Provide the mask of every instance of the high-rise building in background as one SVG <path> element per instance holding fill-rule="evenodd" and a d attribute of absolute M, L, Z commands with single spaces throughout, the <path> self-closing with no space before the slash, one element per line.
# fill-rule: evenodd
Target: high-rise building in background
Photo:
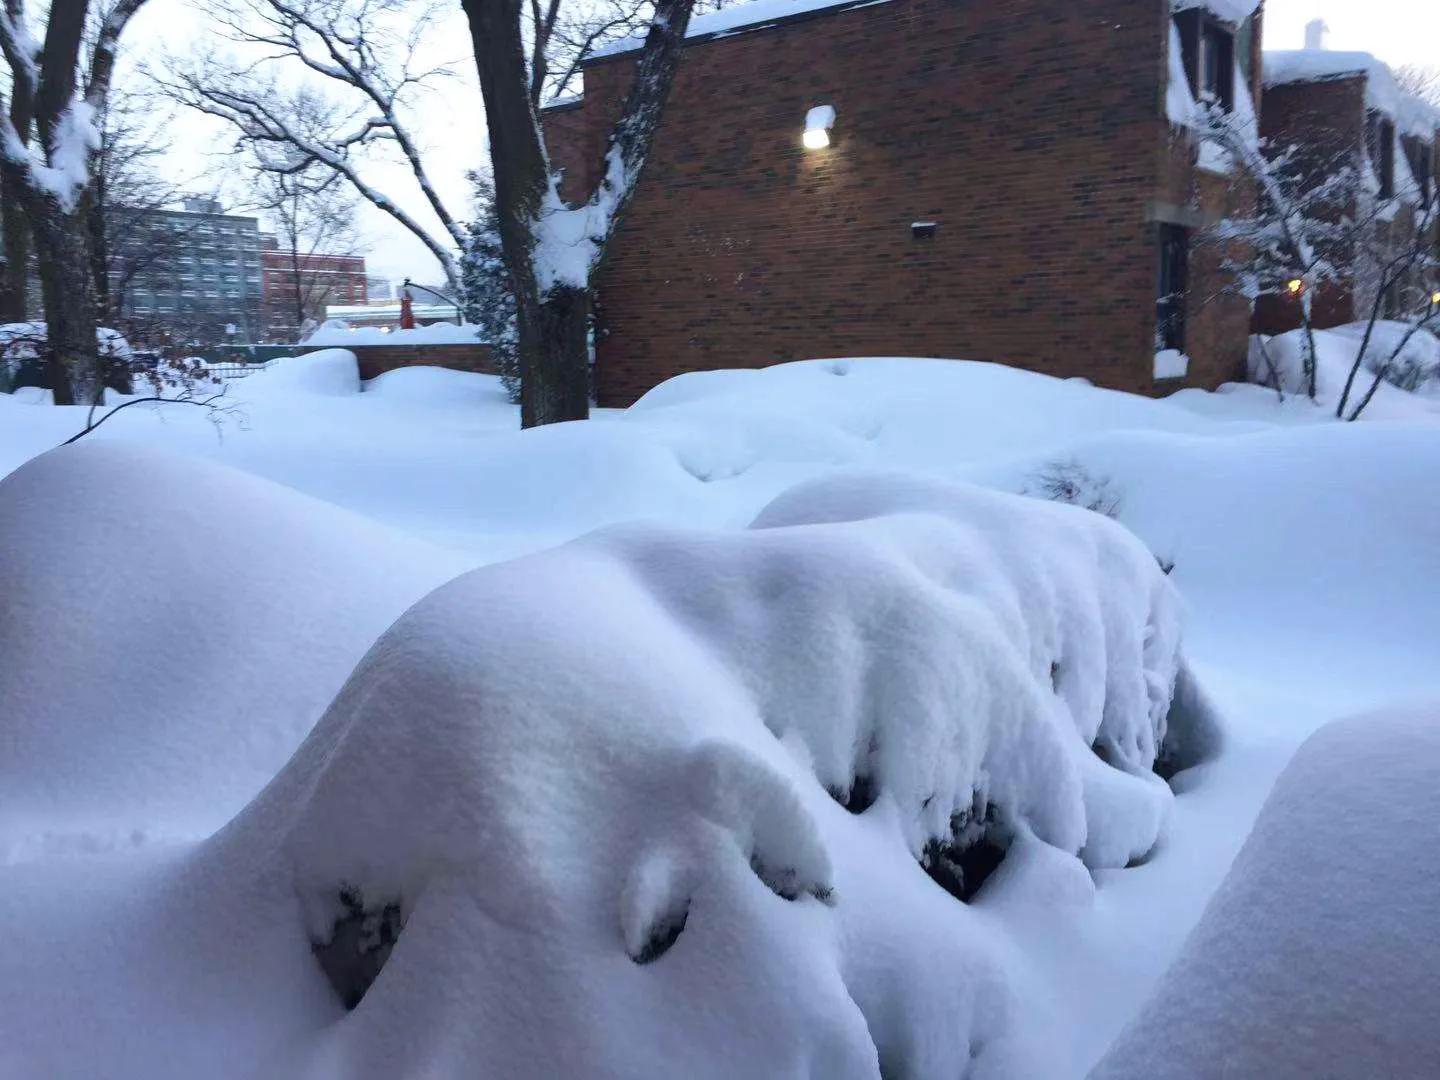
<path fill-rule="evenodd" d="M 259 224 L 257 218 L 224 214 L 212 199 L 186 199 L 183 210 L 133 210 L 118 206 L 109 211 L 111 307 L 133 335 L 143 336 L 147 326 L 171 340 L 204 344 L 222 342 L 245 344 L 261 340 L 263 303 Z"/>

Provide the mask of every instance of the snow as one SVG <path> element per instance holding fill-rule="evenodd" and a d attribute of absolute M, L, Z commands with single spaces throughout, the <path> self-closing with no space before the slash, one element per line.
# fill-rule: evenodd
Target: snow
<path fill-rule="evenodd" d="M 1337 51 L 1325 49 L 1303 49 L 1299 50 L 1266 50 L 1264 54 L 1264 83 L 1269 86 L 1300 82 L 1353 78 L 1365 78 L 1367 106 L 1385 113 L 1397 121 L 1397 133 L 1413 135 L 1432 140 L 1440 126 L 1440 109 L 1401 90 L 1390 67 L 1370 53 Z"/>
<path fill-rule="evenodd" d="M 849 9 L 869 7 L 886 0 L 774 0 L 753 0 L 692 18 L 687 27 L 687 38 L 722 36 L 752 30 L 765 29 L 784 19 L 829 9 Z M 596 49 L 591 55 L 596 58 L 632 51 L 644 45 L 644 33 L 620 39 Z"/>
<path fill-rule="evenodd" d="M 478 328 L 472 325 L 460 325 L 450 322 L 438 323 L 406 329 L 383 329 L 372 327 L 355 327 L 333 320 L 320 326 L 304 343 L 306 347 L 341 347 L 375 345 L 399 347 L 426 345 L 478 344 Z"/>
<path fill-rule="evenodd" d="M 498 1075 L 826 1075 L 1081 1077 L 1103 1056 L 1176 960 L 1296 747 L 1336 716 L 1440 695 L 1434 660 L 1440 616 L 1440 430 L 1421 393 L 1339 425 L 1324 408 L 1253 385 L 1152 400 L 993 365 L 916 359 L 832 359 L 674 378 L 629 410 L 523 433 L 495 378 L 416 367 L 361 384 L 348 352 L 280 360 L 227 390 L 243 425 L 173 406 L 130 408 L 73 447 L 40 457 L 79 428 L 85 411 L 0 394 L 0 483 L 0 649 L 0 711 L 17 735 L 0 764 L 0 918 L 19 928 L 0 963 L 0 1044 L 18 1075 L 189 1076 L 460 1075 L 483 1058 Z M 334 926 L 342 885 L 361 888 L 374 935 L 390 902 L 405 925 L 380 977 L 348 1016 L 310 951 Z M 983 815 L 946 821 L 984 773 L 985 800 L 1006 808 L 1010 847 L 999 869 L 963 904 L 919 867 L 938 825 L 972 838 Z M 1169 790 L 1145 768 L 1159 738 L 1178 773 Z M 1044 502 L 1058 470 L 1077 482 L 1064 498 L 1115 516 Z M 835 797 L 863 800 L 862 763 L 879 798 L 857 815 Z"/>
<path fill-rule="evenodd" d="M 0 756 L 0 863 L 30 858 L 50 850 L 93 850 L 204 836 L 224 823 L 283 765 L 368 645 L 401 610 L 444 576 L 452 558 L 345 512 L 244 473 L 137 446 L 94 441 L 44 455 L 0 481 L 0 588 L 7 600 L 0 614 L 0 699 L 6 719 L 6 753 Z"/>
<path fill-rule="evenodd" d="M 1405 339 L 1411 328 L 1400 322 L 1377 321 L 1347 404 L 1347 414 L 1371 388 L 1379 371 L 1389 362 L 1389 371 L 1363 415 L 1387 419 L 1423 420 L 1440 416 L 1440 338 L 1428 330 L 1418 330 Z M 1320 406 L 1332 411 L 1338 404 L 1364 338 L 1366 323 L 1356 323 L 1316 333 L 1316 399 Z M 1305 340 L 1301 329 L 1278 336 L 1252 340 L 1249 361 L 1252 381 L 1274 387 L 1277 383 L 1287 394 L 1304 395 L 1309 387 L 1304 370 Z"/>
<path fill-rule="evenodd" d="M 1190 361 L 1189 356 L 1178 350 L 1171 349 L 1157 352 L 1155 356 L 1153 374 L 1156 379 L 1181 378 L 1186 377 Z"/>
<path fill-rule="evenodd" d="M 1171 11 L 1178 12 L 1199 8 L 1206 11 L 1225 22 L 1238 24 L 1256 13 L 1262 0 L 1171 0 Z"/>
<path fill-rule="evenodd" d="M 1306 742 L 1277 783 L 1236 862 L 1153 1000 L 1091 1077 L 1096 1080 L 1258 1076 L 1299 1079 L 1320 1076 L 1428 1077 L 1440 1060 L 1440 1035 L 1433 1021 L 1440 1008 L 1440 936 L 1434 932 L 1434 903 L 1440 888 L 1440 791 L 1434 781 L 1440 762 L 1440 710 L 1433 706 L 1342 721 L 1326 727 Z"/>

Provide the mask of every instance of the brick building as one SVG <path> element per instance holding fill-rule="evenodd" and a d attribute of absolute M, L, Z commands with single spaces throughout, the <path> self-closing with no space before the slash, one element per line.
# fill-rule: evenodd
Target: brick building
<path fill-rule="evenodd" d="M 1207 161 L 1173 102 L 1207 96 L 1229 108 L 1252 109 L 1260 89 L 1260 12 L 1247 0 L 818 0 L 762 0 L 694 20 L 681 67 L 641 183 L 598 279 L 596 382 L 601 405 L 624 405 L 676 373 L 835 355 L 924 355 L 992 360 L 1146 394 L 1242 377 L 1251 311 L 1243 301 L 1219 298 L 1214 266 L 1192 249 L 1193 231 L 1245 196 L 1220 165 Z M 594 186 L 607 134 L 627 91 L 636 53 L 623 45 L 585 64 L 583 98 L 546 109 L 544 121 L 553 158 L 565 170 L 562 195 L 575 200 Z M 1161 347 L 1175 347 L 1177 362 L 1155 365 Z"/>
<path fill-rule="evenodd" d="M 1418 225 L 1417 212 L 1433 196 L 1440 139 L 1440 112 L 1399 90 L 1389 68 L 1370 54 L 1312 49 L 1266 53 L 1262 135 L 1278 149 L 1297 147 L 1296 169 L 1312 186 L 1348 167 L 1357 179 L 1347 204 L 1335 207 L 1335 213 L 1368 224 L 1359 251 L 1347 251 L 1344 261 L 1354 272 L 1338 285 L 1322 285 L 1311 298 L 1313 324 L 1321 329 L 1369 318 L 1378 296 L 1378 263 L 1414 242 Z M 1279 333 L 1301 325 L 1299 294 L 1288 297 L 1264 297 L 1256 307 L 1256 329 L 1263 333 Z M 1429 285 L 1416 273 L 1379 296 L 1380 313 L 1389 318 L 1421 307 Z"/>
<path fill-rule="evenodd" d="M 264 247 L 261 256 L 266 337 L 269 341 L 288 343 L 297 341 L 302 326 L 306 321 L 323 322 L 329 305 L 365 305 L 368 299 L 366 264 L 363 256 L 297 253 L 279 250 L 274 237 L 267 234 L 260 238 Z"/>

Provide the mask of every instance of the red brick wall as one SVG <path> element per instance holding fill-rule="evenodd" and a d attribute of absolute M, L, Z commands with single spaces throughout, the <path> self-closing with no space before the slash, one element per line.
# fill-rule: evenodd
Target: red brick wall
<path fill-rule="evenodd" d="M 992 360 L 1138 392 L 1168 392 L 1182 384 L 1214 386 L 1242 373 L 1250 313 L 1244 302 L 1224 301 L 1191 314 L 1191 377 L 1157 384 L 1152 376 L 1159 207 L 1172 197 L 1195 214 L 1200 185 L 1188 156 L 1175 157 L 1164 112 L 1169 0 L 893 0 L 884 4 L 818 15 L 774 28 L 690 45 L 639 189 L 599 278 L 597 389 L 602 405 L 625 405 L 674 373 L 836 355 L 922 355 Z M 564 196 L 579 199 L 592 185 L 610 125 L 627 90 L 633 58 L 620 57 L 586 67 L 584 106 L 546 114 L 552 161 L 565 168 Z M 805 112 L 826 102 L 839 113 L 829 150 L 808 152 L 799 145 Z M 939 222 L 932 240 L 912 238 L 915 221 Z"/>
<path fill-rule="evenodd" d="M 1261 134 L 1277 149 L 1299 147 L 1298 167 L 1317 181 L 1331 172 L 1339 158 L 1361 154 L 1366 110 L 1364 77 L 1268 86 L 1261 119 Z M 1319 328 L 1328 328 L 1355 320 L 1355 300 L 1350 285 L 1330 285 L 1318 290 L 1312 301 L 1312 322 Z M 1287 297 L 1262 297 L 1256 305 L 1254 329 L 1265 334 L 1282 333 L 1301 326 L 1299 300 Z"/>
<path fill-rule="evenodd" d="M 343 346 L 357 356 L 361 379 L 368 380 L 388 371 L 411 366 L 432 366 L 458 370 L 494 374 L 489 345 L 479 344 L 431 344 L 427 345 L 349 345 Z"/>

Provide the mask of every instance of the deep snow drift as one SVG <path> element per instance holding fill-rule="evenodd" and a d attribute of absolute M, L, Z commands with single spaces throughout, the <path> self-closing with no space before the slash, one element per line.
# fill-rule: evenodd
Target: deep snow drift
<path fill-rule="evenodd" d="M 833 360 L 677 378 L 627 412 L 523 434 L 495 379 L 449 372 L 401 370 L 362 386 L 352 357 L 342 350 L 280 363 L 229 388 L 246 419 L 217 430 L 192 411 L 134 407 L 71 450 L 37 462 L 0 486 L 0 495 L 31 489 L 55 524 L 4 509 L 3 562 L 60 574 L 37 549 L 55 543 L 93 591 L 55 586 L 64 611 L 124 639 L 137 671 L 175 649 L 202 672 L 222 656 L 201 630 L 193 649 L 151 632 L 169 617 L 154 596 L 174 596 L 187 626 L 209 618 L 249 625 L 295 646 L 235 659 L 267 704 L 280 695 L 302 703 L 281 722 L 224 703 L 233 687 L 221 678 L 212 715 L 203 676 L 86 681 L 63 716 L 42 701 L 48 661 L 32 649 L 6 685 L 48 719 L 99 739 L 96 751 L 50 739 L 65 755 L 55 770 L 0 793 L 0 807 L 47 806 L 44 821 L 8 815 L 0 919 L 23 929 L 0 960 L 0 1050 L 42 1076 L 92 1076 L 102 1048 L 117 1075 L 210 1075 L 219 1060 L 237 1074 L 286 1075 L 356 1053 L 384 1001 L 410 1000 L 409 952 L 438 964 L 428 996 L 473 978 L 466 950 L 431 948 L 453 919 L 474 926 L 467 903 L 434 884 L 370 995 L 348 1018 L 309 950 L 317 919 L 296 897 L 297 868 L 281 857 L 299 827 L 263 836 L 257 806 L 214 839 L 195 845 L 265 783 L 388 622 L 413 600 L 470 567 L 545 548 L 618 521 L 709 533 L 717 552 L 794 484 L 884 470 L 1099 506 L 1141 539 L 1185 599 L 1185 654 L 1225 717 L 1226 741 L 1215 759 L 1178 775 L 1174 800 L 1152 784 L 1170 818 L 1158 846 L 1127 869 L 1094 868 L 1023 831 L 977 897 L 961 904 L 930 881 L 892 798 L 853 816 L 825 788 L 845 780 L 844 755 L 814 754 L 796 729 L 779 746 L 767 725 L 745 750 L 790 783 L 830 861 L 833 901 L 779 899 L 737 855 L 710 871 L 742 904 L 707 909 L 703 895 L 668 954 L 638 967 L 625 950 L 666 920 L 623 920 L 617 905 L 595 916 L 614 972 L 651 987 L 720 925 L 769 936 L 763 971 L 778 996 L 847 993 L 823 1006 L 844 1062 L 857 1045 L 859 1018 L 881 1048 L 914 1040 L 891 1055 L 949 1074 L 968 1034 L 990 1032 L 981 1057 L 1015 1046 L 1041 1058 L 1009 1070 L 1023 1078 L 1082 1077 L 1141 1007 L 1232 862 L 1275 778 L 1307 735 L 1334 717 L 1410 698 L 1440 698 L 1440 431 L 1427 408 L 1340 426 L 1324 408 L 1251 385 L 1154 401 L 991 365 L 913 360 Z M 73 434 L 84 418 L 24 394 L 0 395 L 0 472 L 7 472 Z M 387 1050 L 436 1075 L 474 1069 L 426 1027 Z M 82 512 L 62 494 L 73 485 L 101 508 L 127 558 L 100 539 L 71 543 Z M 635 873 L 634 912 L 665 910 L 673 863 Z M 580 1003 L 589 966 L 553 955 L 542 977 Z M 548 773 L 534 785 L 548 821 L 573 810 L 565 786 Z M 446 996 L 434 1022 L 447 1036 L 478 1024 L 464 999 Z M 253 731 L 284 731 L 263 768 L 235 755 Z M 131 475 L 84 477 L 110 454 L 143 446 Z M 600 875 L 612 890 L 649 840 L 685 832 L 661 827 L 637 837 L 623 865 Z M 309 682 L 308 650 L 317 639 L 341 643 L 322 664 L 329 687 Z M 581 692 L 613 711 L 618 687 L 603 671 Z M 62 656 L 80 640 L 29 620 Z M 675 660 L 714 651 L 697 632 L 684 636 Z M 414 778 L 381 776 L 373 786 L 388 798 Z M 777 1023 L 800 1023 L 804 1002 L 776 1008 Z M 368 931 L 378 941 L 394 926 L 383 906 Z M 1093 797 L 1086 806 L 1086 835 L 1104 833 Z M 781 969 L 792 938 L 809 966 Z M 683 820 L 705 819 L 698 783 Z M 168 729 L 185 769 L 166 762 L 172 743 L 146 731 Z M 755 946 L 735 930 L 713 950 Z M 156 699 L 174 684 L 189 712 Z M 190 532 L 225 558 L 193 555 Z M 31 469 L 51 470 L 52 485 L 29 485 Z M 317 786 L 339 787 L 340 775 L 317 769 Z M 570 589 L 555 605 L 583 603 L 587 590 Z M 169 809 L 150 803 L 172 782 Z M 1140 781 L 1109 767 L 1129 793 Z M 850 912 L 890 912 L 856 925 Z M 31 552 L 8 550 L 11 528 Z M 220 506 L 193 495 L 214 486 Z M 640 674 L 671 661 L 659 651 Z"/>
<path fill-rule="evenodd" d="M 779 499 L 746 531 L 721 533 L 628 526 L 462 576 L 432 592 L 380 637 L 286 769 L 231 825 L 157 880 L 132 887 L 153 915 L 129 925 L 120 964 L 96 955 L 3 1002 L 12 1060 L 25 1072 L 75 1076 L 99 1051 L 118 1076 L 190 1076 L 216 1045 L 228 1051 L 205 1075 L 446 1076 L 477 1060 L 499 1075 L 876 1077 L 1031 1076 L 1033 1048 L 1015 1034 L 1017 1004 L 990 919 L 960 902 L 978 886 L 975 849 L 1014 847 L 1004 866 L 1012 893 L 1090 890 L 1085 868 L 1120 867 L 1150 851 L 1162 833 L 1172 795 L 1151 769 L 1167 737 L 1171 695 L 1180 668 L 1177 596 L 1152 555 L 1124 530 L 1095 513 L 969 487 L 887 475 L 814 482 Z M 404 924 L 393 952 L 354 1015 L 340 1022 L 306 942 L 327 942 L 347 910 L 342 894 L 375 923 Z M 95 1004 L 68 1010 L 92 1035 L 76 1044 L 32 1037 L 80 977 Z M 113 1000 L 128 998 L 164 1040 L 130 1041 L 113 1029 Z M 216 963 L 248 986 L 173 999 L 165 991 L 203 985 Z M 228 1016 L 237 989 L 267 1000 L 240 1025 Z M 107 446 L 89 458 L 164 469 Z M 1204 713 L 1183 712 L 1184 737 L 1204 728 Z M 73 450 L 19 474 L 72 465 Z M 144 974 L 163 955 L 166 972 L 154 986 Z M 257 720 L 276 707 L 253 700 Z"/>
<path fill-rule="evenodd" d="M 1327 1077 L 1429 1078 L 1440 1070 L 1440 979 L 1440 938 L 1435 921 L 1440 887 L 1440 712 L 1431 709 L 1346 720 L 1326 727 L 1306 743 L 1278 781 L 1238 859 L 1155 998 L 1093 1074 L 1093 1080 L 1216 1080 L 1226 1077 L 1270 1077 L 1287 1080 Z"/>
<path fill-rule="evenodd" d="M 458 570 L 458 560 L 342 511 L 243 473 L 141 448 L 96 441 L 47 454 L 0 482 L 0 701 L 4 752 L 0 754 L 0 862 L 29 858 L 45 850 L 101 850 L 176 838 L 199 839 L 225 822 L 283 765 L 368 646 L 409 603 Z"/>

